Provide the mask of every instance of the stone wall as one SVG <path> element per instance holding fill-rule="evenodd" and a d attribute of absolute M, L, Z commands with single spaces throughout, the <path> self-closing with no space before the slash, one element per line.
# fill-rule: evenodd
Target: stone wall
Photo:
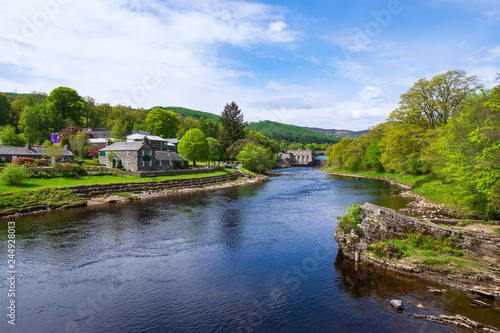
<path fill-rule="evenodd" d="M 218 170 L 222 170 L 223 168 L 219 166 L 214 166 L 216 167 L 212 167 L 205 169 L 180 169 L 176 170 L 158 171 L 147 171 L 129 172 L 130 175 L 140 177 L 148 177 L 167 176 L 184 175 L 189 174 L 193 174 L 210 173 Z"/>
<path fill-rule="evenodd" d="M 359 236 L 352 232 L 348 235 L 338 228 L 336 229 L 335 238 L 342 253 L 352 259 L 356 259 L 356 251 L 361 261 L 366 260 L 366 249 L 367 245 L 392 239 L 406 239 L 408 233 L 419 233 L 425 235 L 430 235 L 437 239 L 442 239 L 449 236 L 455 236 L 460 242 L 460 247 L 488 257 L 496 258 L 500 250 L 500 237 L 483 233 L 478 233 L 442 227 L 430 222 L 424 223 L 415 218 L 409 217 L 398 213 L 393 210 L 367 203 L 361 207 L 361 214 L 362 221 L 358 224 L 363 230 L 363 235 Z"/>
<path fill-rule="evenodd" d="M 122 183 L 71 187 L 67 188 L 74 194 L 81 197 L 88 198 L 122 192 L 128 193 L 149 192 L 160 192 L 166 190 L 170 190 L 192 188 L 200 188 L 234 180 L 244 175 L 241 172 L 237 171 L 233 173 L 225 175 L 190 179 L 177 179 L 158 181 L 131 183 Z"/>

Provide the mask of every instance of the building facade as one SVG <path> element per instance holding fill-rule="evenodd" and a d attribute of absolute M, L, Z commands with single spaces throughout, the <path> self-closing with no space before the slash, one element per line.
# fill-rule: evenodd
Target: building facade
<path fill-rule="evenodd" d="M 166 151 L 156 151 L 145 136 L 141 141 L 123 142 L 118 142 L 110 145 L 104 148 L 99 151 L 99 162 L 106 165 L 109 168 L 118 168 L 123 167 L 129 171 L 163 171 L 175 169 L 175 161 L 185 164 L 188 163 L 188 160 L 174 152 Z"/>
<path fill-rule="evenodd" d="M 12 160 L 18 157 L 21 157 L 37 159 L 44 158 L 46 157 L 45 148 L 41 147 L 34 147 L 29 143 L 24 147 L 8 147 L 0 146 L 0 162 L 12 162 Z M 66 144 L 62 149 L 63 156 L 61 161 L 66 162 L 73 161 L 74 157 L 73 153 L 69 150 Z"/>

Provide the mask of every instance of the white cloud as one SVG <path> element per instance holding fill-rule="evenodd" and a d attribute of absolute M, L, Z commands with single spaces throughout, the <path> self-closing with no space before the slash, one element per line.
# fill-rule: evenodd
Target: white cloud
<path fill-rule="evenodd" d="M 358 94 L 362 101 L 369 103 L 379 103 L 386 100 L 387 98 L 384 94 L 380 88 L 372 86 L 368 86 L 358 93 Z"/>
<path fill-rule="evenodd" d="M 269 44 L 284 44 L 293 42 L 297 34 L 288 27 L 279 8 L 256 3 L 225 1 L 184 1 L 180 4 L 176 1 L 115 0 L 111 1 L 89 0 L 55 0 L 44 2 L 6 0 L 9 2 L 0 14 L 0 63 L 10 70 L 0 75 L 7 87 L 15 87 L 19 91 L 44 90 L 48 92 L 60 85 L 74 87 L 81 95 L 91 95 L 99 102 L 112 102 L 135 106 L 145 106 L 172 104 L 209 109 L 216 107 L 222 108 L 225 102 L 245 90 L 234 82 L 239 78 L 252 76 L 251 72 L 238 70 L 235 66 L 228 66 L 218 53 L 218 48 L 223 45 L 231 45 L 242 48 L 254 45 Z M 24 73 L 19 79 L 11 77 L 12 72 Z M 45 3 L 53 4 L 46 8 Z"/>

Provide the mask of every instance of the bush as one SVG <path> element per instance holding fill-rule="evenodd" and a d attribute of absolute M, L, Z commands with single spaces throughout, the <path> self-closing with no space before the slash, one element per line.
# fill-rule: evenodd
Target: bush
<path fill-rule="evenodd" d="M 21 184 L 27 177 L 27 171 L 22 167 L 18 165 L 8 165 L 3 171 L 0 175 L 0 180 L 9 186 Z"/>
<path fill-rule="evenodd" d="M 360 215 L 361 207 L 359 204 L 356 204 L 351 207 L 347 209 L 347 214 L 343 217 L 341 219 L 338 223 L 339 228 L 346 233 L 350 233 L 353 229 L 356 235 L 361 236 L 364 234 L 364 229 L 358 225 L 362 220 Z"/>
<path fill-rule="evenodd" d="M 20 166 L 20 165 L 24 165 L 31 166 L 33 165 L 35 161 L 33 158 L 22 157 L 18 157 L 12 160 L 12 164 Z"/>

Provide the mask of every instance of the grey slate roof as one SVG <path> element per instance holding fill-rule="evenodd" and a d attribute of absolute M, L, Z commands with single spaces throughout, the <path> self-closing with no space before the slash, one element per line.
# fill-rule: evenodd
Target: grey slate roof
<path fill-rule="evenodd" d="M 180 155 L 174 152 L 164 151 L 157 151 L 156 150 L 155 155 L 156 160 L 165 161 L 189 161 Z"/>
<path fill-rule="evenodd" d="M 35 156 L 33 155 L 41 156 L 45 156 L 45 148 L 29 147 L 31 148 L 25 147 L 10 147 L 0 146 L 0 155 L 15 155 L 19 157 L 24 156 Z M 64 156 L 73 156 L 72 152 L 64 148 L 62 148 Z"/>
<path fill-rule="evenodd" d="M 137 151 L 143 147 L 144 143 L 140 141 L 136 141 L 138 142 L 117 142 L 111 145 L 100 150 L 101 151 Z"/>

